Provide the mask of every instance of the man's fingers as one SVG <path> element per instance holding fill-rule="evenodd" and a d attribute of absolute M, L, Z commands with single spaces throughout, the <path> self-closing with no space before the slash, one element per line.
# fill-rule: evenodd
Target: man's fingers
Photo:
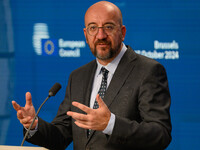
<path fill-rule="evenodd" d="M 26 95 L 26 105 L 32 106 L 32 97 L 30 92 L 27 92 Z"/>
<path fill-rule="evenodd" d="M 21 109 L 20 105 L 18 104 L 14 101 L 12 101 L 13 108 L 17 111 Z"/>
<path fill-rule="evenodd" d="M 106 105 L 102 99 L 99 94 L 97 94 L 96 99 L 99 105 L 99 107 L 101 107 L 105 106 L 108 107 Z"/>
<path fill-rule="evenodd" d="M 27 118 L 20 119 L 20 123 L 23 124 L 29 124 L 33 121 L 30 120 L 33 118 L 29 117 L 25 117 Z"/>
<path fill-rule="evenodd" d="M 31 122 L 30 122 L 23 124 L 24 127 L 28 129 L 30 125 L 31 125 L 32 119 Z M 38 124 L 38 120 L 35 120 L 35 121 L 32 127 L 31 128 L 31 129 L 35 129 L 36 125 Z"/>
<path fill-rule="evenodd" d="M 20 109 L 17 113 L 17 118 L 19 119 L 23 119 L 24 118 L 21 110 Z"/>
<path fill-rule="evenodd" d="M 92 128 L 91 127 L 78 121 L 75 121 L 74 123 L 81 128 L 88 129 Z"/>
<path fill-rule="evenodd" d="M 88 120 L 87 115 L 74 112 L 68 111 L 67 114 L 68 115 L 72 117 L 73 119 L 83 121 L 87 121 Z"/>
<path fill-rule="evenodd" d="M 80 109 L 88 114 L 88 112 L 89 114 L 91 110 L 92 109 L 80 103 L 76 102 L 72 102 L 72 105 Z"/>

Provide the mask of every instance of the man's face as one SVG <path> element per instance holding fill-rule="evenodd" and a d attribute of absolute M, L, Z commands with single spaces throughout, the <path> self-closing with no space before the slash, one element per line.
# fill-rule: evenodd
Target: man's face
<path fill-rule="evenodd" d="M 114 59 L 116 55 L 120 52 L 122 45 L 122 41 L 124 40 L 125 34 L 125 30 L 126 32 L 125 26 L 121 26 L 120 23 L 118 15 L 112 10 L 106 10 L 108 9 L 103 10 L 102 8 L 96 8 L 91 10 L 86 14 L 85 19 L 85 24 L 86 28 L 84 28 L 84 33 L 86 38 L 86 42 L 87 42 L 94 56 L 101 60 L 110 60 Z M 89 34 L 87 30 L 93 30 L 95 27 L 98 31 L 97 33 L 93 35 Z M 109 31 L 110 27 L 113 27 L 113 29 Z M 103 28 L 96 28 L 98 27 L 105 27 Z"/>

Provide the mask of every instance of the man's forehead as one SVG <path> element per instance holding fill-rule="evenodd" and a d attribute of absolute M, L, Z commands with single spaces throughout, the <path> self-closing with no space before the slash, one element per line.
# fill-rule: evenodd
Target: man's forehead
<path fill-rule="evenodd" d="M 115 24 L 116 21 L 118 21 L 118 15 L 117 17 L 116 13 L 112 12 L 98 11 L 93 11 L 95 12 L 88 13 L 85 17 L 85 23 L 86 27 L 87 25 L 92 23 L 95 24 L 104 24 L 111 23 Z"/>

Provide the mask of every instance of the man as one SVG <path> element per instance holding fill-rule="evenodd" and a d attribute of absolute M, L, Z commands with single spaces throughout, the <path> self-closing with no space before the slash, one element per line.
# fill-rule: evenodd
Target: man
<path fill-rule="evenodd" d="M 122 23 L 122 14 L 118 7 L 111 3 L 104 1 L 100 1 L 91 6 L 87 11 L 85 15 L 85 24 L 84 33 L 88 44 L 92 52 L 97 59 L 89 63 L 72 72 L 69 78 L 68 84 L 64 101 L 60 105 L 57 115 L 51 123 L 46 122 L 40 118 L 34 122 L 33 131 L 27 141 L 50 149 L 63 150 L 73 141 L 74 146 L 74 150 L 92 149 L 97 150 L 126 150 L 130 149 L 139 150 L 160 150 L 167 147 L 171 140 L 171 126 L 169 110 L 170 104 L 170 97 L 167 78 L 165 70 L 163 66 L 157 62 L 153 60 L 137 54 L 128 46 L 127 48 L 123 43 L 126 32 L 126 28 Z M 35 113 L 30 93 L 26 93 L 26 103 L 25 107 L 21 107 L 14 101 L 12 102 L 17 114 L 18 118 L 25 128 L 29 127 Z"/>

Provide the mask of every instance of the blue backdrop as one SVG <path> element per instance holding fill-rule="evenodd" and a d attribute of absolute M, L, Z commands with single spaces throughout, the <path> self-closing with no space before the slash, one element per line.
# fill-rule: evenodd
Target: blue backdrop
<path fill-rule="evenodd" d="M 97 1 L 79 0 L 1 0 L 0 3 L 0 145 L 20 145 L 23 138 L 22 131 L 22 126 L 16 118 L 16 113 L 10 103 L 14 99 L 21 105 L 25 105 L 25 94 L 28 90 L 32 93 L 34 106 L 36 110 L 46 97 L 49 89 L 55 82 L 61 83 L 63 88 L 58 93 L 56 97 L 51 98 L 42 109 L 39 116 L 45 120 L 50 122 L 55 116 L 59 105 L 64 97 L 68 78 L 71 71 L 94 59 L 87 44 L 86 44 L 83 32 L 84 24 L 84 14 L 88 7 Z M 200 0 L 111 0 L 121 9 L 123 16 L 123 21 L 127 28 L 127 34 L 125 40 L 125 44 L 129 45 L 138 53 L 155 59 L 164 65 L 167 71 L 172 100 L 171 109 L 171 116 L 173 128 L 172 133 L 172 141 L 167 150 L 197 150 L 200 146 L 200 98 L 198 93 L 200 89 L 200 53 L 199 49 L 200 45 Z M 72 144 L 68 149 L 73 149 Z M 31 145 L 28 142 L 24 145 Z"/>

